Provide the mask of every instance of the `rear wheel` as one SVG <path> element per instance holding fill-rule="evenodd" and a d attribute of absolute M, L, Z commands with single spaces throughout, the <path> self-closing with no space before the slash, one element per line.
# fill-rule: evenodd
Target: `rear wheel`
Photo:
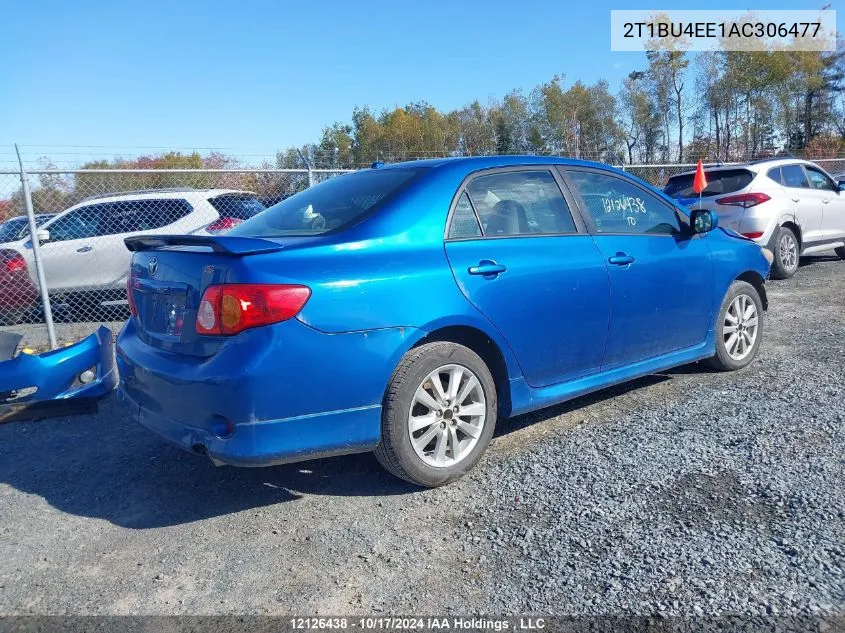
<path fill-rule="evenodd" d="M 798 269 L 800 257 L 800 247 L 795 233 L 788 227 L 781 226 L 779 229 L 774 251 L 774 260 L 772 265 L 771 274 L 773 278 L 780 279 L 786 279 L 792 277 Z"/>
<path fill-rule="evenodd" d="M 845 246 L 841 246 L 843 247 L 836 247 L 835 252 L 841 259 L 845 259 Z"/>
<path fill-rule="evenodd" d="M 762 340 L 763 326 L 763 307 L 758 291 L 749 283 L 737 280 L 731 285 L 723 300 L 716 322 L 716 353 L 708 362 L 714 368 L 726 371 L 738 370 L 746 366 L 755 358 Z"/>
<path fill-rule="evenodd" d="M 435 487 L 448 483 L 462 476 L 476 464 L 486 449 L 495 429 L 497 406 L 497 395 L 492 375 L 483 360 L 469 348 L 450 342 L 434 342 L 412 349 L 402 360 L 392 378 L 385 397 L 382 420 L 382 439 L 375 452 L 380 463 L 393 475 L 422 486 Z"/>

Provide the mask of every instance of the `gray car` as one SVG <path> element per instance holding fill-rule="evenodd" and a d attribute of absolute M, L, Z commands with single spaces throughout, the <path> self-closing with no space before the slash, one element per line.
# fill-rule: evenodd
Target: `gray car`
<path fill-rule="evenodd" d="M 797 270 L 801 256 L 832 249 L 845 260 L 845 183 L 836 180 L 810 161 L 791 158 L 782 158 L 705 168 L 707 186 L 700 197 L 691 189 L 695 171 L 685 172 L 671 177 L 663 191 L 691 209 L 702 208 L 716 212 L 720 225 L 731 229 L 769 249 L 775 254 L 771 273 L 774 278 L 790 278 Z"/>

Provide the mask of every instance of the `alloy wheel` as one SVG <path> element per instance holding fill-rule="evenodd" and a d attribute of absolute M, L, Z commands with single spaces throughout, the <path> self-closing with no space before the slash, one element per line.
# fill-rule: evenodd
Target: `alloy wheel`
<path fill-rule="evenodd" d="M 759 316 L 756 304 L 749 295 L 741 294 L 734 298 L 726 312 L 722 330 L 723 338 L 723 343 L 728 354 L 734 361 L 741 361 L 751 353 L 757 338 L 759 327 Z"/>
<path fill-rule="evenodd" d="M 440 367 L 430 373 L 417 388 L 409 411 L 408 428 L 412 447 L 419 458 L 428 465 L 439 468 L 453 466 L 467 457 L 472 451 L 481 436 L 487 417 L 486 397 L 478 377 L 467 367 L 455 364 L 448 364 Z"/>
<path fill-rule="evenodd" d="M 797 244 L 792 235 L 786 233 L 779 239 L 779 248 L 780 260 L 782 264 L 787 271 L 792 271 L 796 269 L 798 265 L 798 249 Z"/>

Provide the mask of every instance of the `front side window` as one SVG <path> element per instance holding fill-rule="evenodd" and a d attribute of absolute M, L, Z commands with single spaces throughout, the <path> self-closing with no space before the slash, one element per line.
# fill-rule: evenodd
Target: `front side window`
<path fill-rule="evenodd" d="M 50 234 L 50 241 L 63 241 L 96 237 L 100 234 L 101 217 L 104 205 L 99 204 L 81 207 L 71 211 L 47 227 Z"/>
<path fill-rule="evenodd" d="M 316 235 L 348 227 L 389 200 L 402 188 L 425 170 L 419 169 L 386 168 L 365 170 L 332 178 L 285 199 L 227 232 L 231 236 L 278 237 L 293 235 Z"/>
<path fill-rule="evenodd" d="M 816 168 L 806 165 L 804 167 L 811 185 L 815 189 L 829 191 L 837 191 L 838 187 L 834 183 L 828 176 Z"/>
<path fill-rule="evenodd" d="M 809 188 L 810 186 L 803 169 L 800 165 L 792 164 L 794 165 L 785 165 L 781 167 L 781 171 L 783 183 L 784 186 L 792 188 Z"/>
<path fill-rule="evenodd" d="M 592 221 L 596 233 L 650 234 L 655 235 L 672 235 L 680 232 L 680 224 L 676 212 L 663 201 L 633 183 L 612 175 L 585 171 L 568 171 L 567 174 L 579 191 L 589 217 Z"/>
<path fill-rule="evenodd" d="M 488 237 L 515 235 L 569 234 L 577 232 L 570 210 L 551 172 L 545 170 L 505 172 L 479 176 L 472 180 L 467 187 L 467 192 L 481 221 L 484 235 Z"/>

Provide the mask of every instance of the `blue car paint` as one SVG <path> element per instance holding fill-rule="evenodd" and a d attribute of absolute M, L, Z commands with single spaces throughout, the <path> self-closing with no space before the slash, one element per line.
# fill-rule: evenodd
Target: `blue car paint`
<path fill-rule="evenodd" d="M 111 391 L 117 383 L 114 367 L 114 345 L 111 331 L 102 325 L 97 331 L 73 345 L 36 355 L 22 353 L 9 360 L 0 363 L 0 393 L 37 387 L 37 391 L 30 396 L 13 401 L 18 403 L 88 397 L 99 397 Z M 91 383 L 73 385 L 81 373 L 94 367 L 97 375 Z"/>
<path fill-rule="evenodd" d="M 672 237 L 568 235 L 443 242 L 448 210 L 463 180 L 482 169 L 522 165 L 594 167 L 637 182 L 673 205 L 674 200 L 630 175 L 596 163 L 540 157 L 489 157 L 419 161 L 409 165 L 424 172 L 380 210 L 340 233 L 272 239 L 273 249 L 225 248 L 227 237 L 205 238 L 215 252 L 200 253 L 168 249 L 142 250 L 132 256 L 139 312 L 148 315 L 163 295 L 183 320 L 181 334 L 167 333 L 166 315 L 142 328 L 131 318 L 119 336 L 117 357 L 123 394 L 138 410 L 139 422 L 182 447 L 207 452 L 216 462 L 259 466 L 333 454 L 371 450 L 379 443 L 383 393 L 400 359 L 411 348 L 442 328 L 468 327 L 490 339 L 504 363 L 500 415 L 509 416 L 547 406 L 614 384 L 715 354 L 714 315 L 732 281 L 743 275 L 764 280 L 769 266 L 759 247 L 720 229 L 684 240 Z M 296 319 L 226 337 L 198 337 L 192 327 L 201 294 L 209 283 L 305 283 L 313 294 Z M 508 270 L 487 279 L 464 275 L 467 266 L 499 258 Z M 606 265 L 607 254 L 630 250 L 636 261 L 626 268 Z M 647 274 L 636 272 L 640 264 L 672 282 L 659 284 Z M 230 421 L 235 432 L 220 433 L 220 420 Z M 148 274 L 151 259 L 156 258 L 159 280 Z M 568 269 L 558 269 L 560 253 L 567 253 Z M 530 310 L 525 307 L 535 297 L 543 298 Z M 380 168 L 409 168 L 408 163 Z"/>

